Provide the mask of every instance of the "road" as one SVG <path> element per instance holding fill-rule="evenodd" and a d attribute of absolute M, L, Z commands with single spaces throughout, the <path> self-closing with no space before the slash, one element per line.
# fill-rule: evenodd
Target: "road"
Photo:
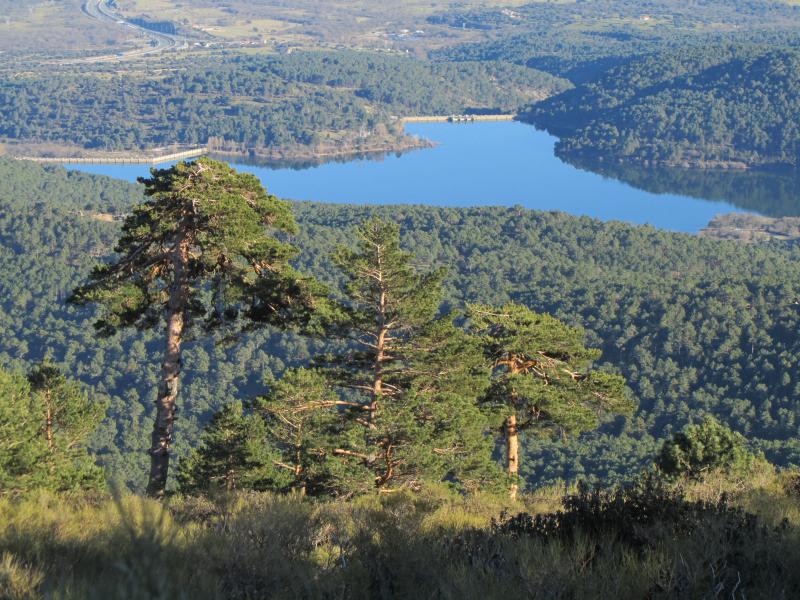
<path fill-rule="evenodd" d="M 102 22 L 111 23 L 117 26 L 130 28 L 149 40 L 149 46 L 120 53 L 67 61 L 62 62 L 81 63 L 91 63 L 117 61 L 158 53 L 166 50 L 189 47 L 186 39 L 180 36 L 162 33 L 150 30 L 130 22 L 120 15 L 116 14 L 108 5 L 105 0 L 86 0 L 81 7 L 82 12 L 89 17 Z"/>

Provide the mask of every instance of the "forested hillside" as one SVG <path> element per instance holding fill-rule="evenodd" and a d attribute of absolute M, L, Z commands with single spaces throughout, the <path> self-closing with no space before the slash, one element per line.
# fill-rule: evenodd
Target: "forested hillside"
<path fill-rule="evenodd" d="M 735 3 L 716 1 L 689 4 L 670 0 L 643 3 L 614 0 L 604 0 L 599 2 L 567 3 L 536 2 L 515 9 L 514 27 L 492 41 L 459 45 L 434 52 L 433 56 L 440 60 L 492 61 L 499 60 L 522 64 L 564 77 L 577 84 L 593 81 L 610 69 L 657 52 L 672 51 L 684 47 L 703 47 L 734 43 L 758 45 L 765 47 L 798 46 L 797 26 L 800 10 L 785 3 L 741 2 Z M 466 18 L 452 11 L 440 16 L 455 28 L 479 22 L 481 18 L 473 12 Z M 486 21 L 493 22 L 494 11 L 486 10 Z"/>
<path fill-rule="evenodd" d="M 449 267 L 445 285 L 448 304 L 457 307 L 467 300 L 499 305 L 513 299 L 588 329 L 588 344 L 603 349 L 603 359 L 624 374 L 641 406 L 630 422 L 621 418 L 606 424 L 599 432 L 565 444 L 528 441 L 525 463 L 529 480 L 587 477 L 610 482 L 628 476 L 655 455 L 657 440 L 709 412 L 764 447 L 769 458 L 783 464 L 800 464 L 796 439 L 800 385 L 793 368 L 800 325 L 800 265 L 797 248 L 786 246 L 746 246 L 631 226 L 513 208 L 443 209 L 411 206 L 375 208 L 309 204 L 295 204 L 300 233 L 291 240 L 302 249 L 298 266 L 335 286 L 341 283 L 329 255 L 335 244 L 351 242 L 351 228 L 372 213 L 400 223 L 404 247 L 415 252 L 421 265 Z M 0 285 L 2 304 L 0 363 L 25 368 L 50 353 L 54 362 L 86 385 L 93 396 L 110 400 L 109 416 L 92 442 L 99 458 L 119 480 L 138 487 L 144 483 L 139 476 L 147 457 L 145 446 L 161 345 L 154 334 L 125 333 L 100 341 L 92 329 L 93 311 L 64 305 L 64 297 L 98 259 L 109 255 L 119 225 L 108 220 L 142 198 L 138 186 L 3 159 L 0 163 Z M 204 421 L 224 402 L 263 393 L 263 376 L 304 363 L 321 348 L 317 341 L 268 333 L 252 333 L 235 344 L 189 344 L 185 359 L 177 451 L 183 455 Z"/>
<path fill-rule="evenodd" d="M 569 83 L 543 72 L 510 63 L 434 63 L 377 53 L 343 51 L 339 52 L 295 52 L 289 55 L 250 56 L 231 53 L 218 58 L 196 57 L 119 73 L 102 66 L 61 68 L 52 72 L 4 73 L 0 76 L 0 136 L 12 142 L 45 143 L 106 151 L 144 149 L 173 144 L 204 144 L 213 137 L 216 146 L 246 152 L 252 149 L 327 146 L 328 151 L 357 149 L 375 139 L 385 142 L 389 133 L 401 133 L 392 116 L 461 113 L 467 111 L 511 112 L 569 87 Z"/>
<path fill-rule="evenodd" d="M 645 58 L 633 60 L 542 104 L 533 107 L 526 119 L 562 138 L 555 149 L 560 156 L 573 159 L 592 159 L 606 161 L 628 161 L 650 165 L 717 167 L 797 167 L 800 159 L 800 106 L 798 102 L 800 54 L 796 49 L 746 45 L 704 46 L 691 45 L 677 50 L 657 53 Z"/>

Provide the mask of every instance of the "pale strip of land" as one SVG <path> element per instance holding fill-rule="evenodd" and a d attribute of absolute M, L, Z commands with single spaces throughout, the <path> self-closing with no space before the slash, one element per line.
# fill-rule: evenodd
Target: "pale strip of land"
<path fill-rule="evenodd" d="M 63 156 L 46 156 L 12 155 L 12 159 L 27 160 L 40 163 L 115 164 L 155 164 L 188 158 L 192 158 L 211 153 L 239 156 L 249 154 L 244 152 L 226 150 L 222 148 L 209 149 L 205 146 L 175 153 L 153 156 L 145 153 L 133 155 Z M 262 158 L 276 160 L 329 158 L 340 156 L 385 152 L 404 151 L 432 146 L 433 144 L 417 138 L 407 138 L 406 143 L 387 144 L 372 148 L 359 147 L 343 152 L 321 152 L 317 149 L 307 152 L 284 152 L 279 149 L 271 149 Z M 495 114 L 489 115 L 412 116 L 408 117 L 393 117 L 401 123 L 445 122 L 462 123 L 468 122 L 513 121 L 518 116 L 513 114 Z M 408 139 L 416 140 L 409 144 Z"/>
<path fill-rule="evenodd" d="M 153 157 L 149 156 L 131 156 L 111 157 L 107 156 L 87 157 L 45 157 L 13 156 L 18 160 L 25 160 L 42 163 L 79 163 L 102 164 L 154 164 L 189 158 L 199 157 L 208 153 L 207 147 L 203 147 L 180 152 Z"/>
<path fill-rule="evenodd" d="M 512 114 L 475 115 L 470 114 L 468 115 L 428 116 L 420 116 L 400 117 L 399 120 L 403 123 L 445 122 L 467 122 L 490 121 L 514 121 L 518 115 Z"/>

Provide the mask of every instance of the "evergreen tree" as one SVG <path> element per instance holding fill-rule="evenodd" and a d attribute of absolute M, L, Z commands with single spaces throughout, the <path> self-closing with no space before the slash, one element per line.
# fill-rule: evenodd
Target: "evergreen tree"
<path fill-rule="evenodd" d="M 281 456 L 265 443 L 266 429 L 263 421 L 258 415 L 245 413 L 240 402 L 235 402 L 224 407 L 214 415 L 202 434 L 198 447 L 186 458 L 180 461 L 177 476 L 181 491 L 188 493 L 207 492 L 215 490 L 232 491 L 238 489 L 265 490 L 284 485 L 287 478 L 275 468 L 275 463 Z"/>
<path fill-rule="evenodd" d="M 634 406 L 625 389 L 624 379 L 620 376 L 600 371 L 589 370 L 593 362 L 601 356 L 598 350 L 586 348 L 583 343 L 584 331 L 564 324 L 550 315 L 536 313 L 521 305 L 510 303 L 501 308 L 479 305 L 469 306 L 471 329 L 482 339 L 485 355 L 493 372 L 492 381 L 484 398 L 485 404 L 499 412 L 503 419 L 495 430 L 501 431 L 505 444 L 507 473 L 515 480 L 511 488 L 512 497 L 516 496 L 520 462 L 519 433 L 528 430 L 541 434 L 559 434 L 578 433 L 597 428 L 602 413 L 631 414 Z"/>
<path fill-rule="evenodd" d="M 256 411 L 265 421 L 267 444 L 279 453 L 274 464 L 284 472 L 285 489 L 291 489 L 303 495 L 337 494 L 340 490 L 339 481 L 351 479 L 358 467 L 338 459 L 332 454 L 338 443 L 348 433 L 344 430 L 348 424 L 343 417 L 342 409 L 353 408 L 355 404 L 340 399 L 329 386 L 324 376 L 318 371 L 307 369 L 290 369 L 278 380 L 271 383 L 268 392 L 254 402 Z M 362 470 L 360 478 L 365 478 Z"/>
<path fill-rule="evenodd" d="M 168 169 L 152 170 L 152 178 L 140 180 L 149 199 L 135 208 L 125 221 L 116 250 L 120 256 L 114 262 L 96 267 L 88 284 L 76 290 L 70 300 L 79 304 L 99 303 L 105 314 L 95 325 L 101 333 L 110 334 L 123 327 L 151 328 L 166 321 L 165 346 L 156 402 L 156 415 L 150 448 L 151 464 L 147 489 L 150 496 L 161 497 L 166 488 L 181 365 L 182 344 L 198 321 L 207 331 L 231 325 L 242 312 L 249 320 L 283 326 L 294 320 L 307 320 L 320 295 L 315 283 L 299 276 L 287 263 L 297 252 L 292 246 L 279 240 L 275 234 L 295 232 L 296 228 L 289 204 L 267 194 L 255 176 L 236 172 L 225 164 L 204 157 L 191 163 L 181 162 Z"/>
<path fill-rule="evenodd" d="M 469 352 L 469 342 L 448 320 L 439 318 L 442 270 L 420 272 L 413 265 L 413 255 L 400 249 L 398 225 L 373 219 L 357 229 L 357 249 L 340 248 L 333 258 L 347 278 L 345 293 L 345 316 L 333 333 L 346 342 L 348 350 L 325 360 L 334 383 L 347 391 L 346 418 L 363 431 L 351 429 L 333 454 L 356 462 L 373 473 L 371 484 L 383 489 L 417 485 L 424 479 L 442 479 L 469 462 L 465 457 L 476 458 L 486 449 L 482 428 L 482 414 L 472 405 L 481 389 L 479 353 Z M 366 481 L 350 481 L 352 489 L 364 489 Z"/>
<path fill-rule="evenodd" d="M 104 417 L 106 406 L 102 403 L 91 400 L 76 382 L 69 381 L 57 368 L 46 362 L 32 369 L 27 378 L 0 370 L 0 493 L 22 493 L 36 489 L 47 489 L 58 491 L 97 490 L 105 485 L 103 473 L 87 451 L 87 442 Z"/>
<path fill-rule="evenodd" d="M 411 442 L 403 450 L 406 471 L 414 474 L 414 478 L 433 477 L 439 480 L 442 476 L 463 488 L 474 491 L 487 489 L 501 482 L 501 473 L 492 457 L 495 441 L 489 432 L 492 407 L 481 407 L 480 400 L 488 389 L 490 372 L 484 360 L 480 340 L 456 326 L 448 315 L 433 322 L 413 340 L 415 350 L 409 353 L 408 360 L 410 387 L 404 399 L 407 416 L 406 421 L 398 423 L 400 429 Z"/>
<path fill-rule="evenodd" d="M 663 443 L 655 462 L 658 469 L 667 476 L 687 477 L 696 478 L 711 470 L 720 469 L 730 473 L 743 473 L 752 468 L 757 458 L 751 450 L 745 437 L 721 424 L 714 418 L 709 416 L 701 423 L 688 425 Z"/>

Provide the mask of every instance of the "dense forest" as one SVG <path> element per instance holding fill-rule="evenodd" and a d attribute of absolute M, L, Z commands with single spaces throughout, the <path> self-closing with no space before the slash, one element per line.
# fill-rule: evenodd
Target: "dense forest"
<path fill-rule="evenodd" d="M 571 80 L 577 87 L 531 107 L 522 118 L 562 138 L 555 149 L 561 158 L 586 165 L 612 162 L 683 167 L 796 167 L 798 152 L 793 122 L 797 121 L 795 82 L 798 40 L 796 31 L 797 8 L 784 5 L 702 3 L 688 6 L 667 1 L 648 5 L 613 2 L 567 4 L 534 4 L 514 9 L 513 18 L 499 11 L 485 10 L 486 23 L 493 24 L 498 16 L 515 21 L 515 28 L 495 41 L 446 48 L 432 54 L 440 61 L 510 61 Z M 474 12 L 454 13 L 442 17 L 454 27 L 478 26 L 480 16 Z"/>
<path fill-rule="evenodd" d="M 217 58 L 196 57 L 161 65 L 147 65 L 143 71 L 116 73 L 101 67 L 73 67 L 67 71 L 4 74 L 0 81 L 0 136 L 15 141 L 77 145 L 86 149 L 118 150 L 145 149 L 173 144 L 204 144 L 213 138 L 217 146 L 241 151 L 271 147 L 313 146 L 324 144 L 352 150 L 374 138 L 385 138 L 388 132 L 399 133 L 393 116 L 464 113 L 469 111 L 510 112 L 570 87 L 568 82 L 537 70 L 509 63 L 434 63 L 377 53 L 347 51 L 333 52 L 297 52 L 286 55 L 249 56 L 233 53 Z"/>
<path fill-rule="evenodd" d="M 800 10 L 782 3 L 754 3 L 700 2 L 688 4 L 671 0 L 644 3 L 609 0 L 589 3 L 534 3 L 513 9 L 514 19 L 498 11 L 483 10 L 483 20 L 490 24 L 511 19 L 514 26 L 492 41 L 459 45 L 434 51 L 432 55 L 436 60 L 457 61 L 506 61 L 529 66 L 566 78 L 577 84 L 595 80 L 611 68 L 621 66 L 636 58 L 689 46 L 704 46 L 737 43 L 761 45 L 765 47 L 784 46 L 798 46 L 797 26 Z M 458 28 L 481 21 L 481 12 L 470 11 L 467 18 L 453 11 L 436 17 Z"/>
<path fill-rule="evenodd" d="M 691 46 L 633 60 L 532 109 L 526 119 L 561 137 L 555 152 L 563 157 L 677 166 L 724 167 L 797 167 L 800 154 L 800 136 L 796 127 L 800 111 L 797 101 L 799 52 L 790 48 L 774 49 L 762 46 Z"/>
<path fill-rule="evenodd" d="M 587 329 L 586 345 L 602 350 L 601 364 L 623 373 L 640 407 L 633 419 L 613 418 L 597 432 L 555 443 L 537 438 L 524 439 L 523 474 L 530 483 L 582 478 L 609 483 L 626 479 L 655 454 L 660 440 L 703 414 L 712 414 L 753 441 L 771 460 L 784 465 L 800 463 L 797 441 L 797 385 L 791 374 L 800 312 L 796 248 L 783 245 L 744 246 L 632 226 L 514 208 L 438 209 L 408 206 L 375 208 L 309 204 L 293 205 L 300 229 L 290 240 L 301 249 L 296 265 L 337 289 L 344 282 L 330 255 L 335 246 L 350 241 L 352 228 L 371 215 L 400 223 L 403 246 L 414 252 L 420 264 L 448 266 L 444 284 L 444 309 L 474 302 L 502 305 L 512 300 Z M 46 357 L 86 385 L 92 397 L 109 402 L 108 416 L 90 444 L 99 459 L 120 482 L 139 488 L 152 407 L 151 391 L 158 376 L 153 360 L 162 345 L 153 333 L 123 332 L 106 340 L 98 339 L 91 328 L 94 311 L 65 305 L 64 299 L 96 260 L 109 256 L 119 228 L 111 216 L 125 214 L 142 195 L 139 187 L 107 179 L 6 160 L 2 163 L 2 344 L 0 358 L 5 365 L 26 369 Z M 203 425 L 223 403 L 264 394 L 264 381 L 290 367 L 302 366 L 325 349 L 319 340 L 265 330 L 248 334 L 236 344 L 189 343 L 184 355 L 183 398 L 191 398 L 179 414 L 176 452 L 184 456 Z"/>
<path fill-rule="evenodd" d="M 787 1 L 678 0 L 502 3 L 492 1 L 412 2 L 399 8 L 372 0 L 265 2 L 203 0 L 190 6 L 107 2 L 144 29 L 91 19 L 94 6 L 72 1 L 9 8 L 0 25 L 8 40 L 0 57 L 0 598 L 238 598 L 791 598 L 800 596 L 800 373 L 800 255 L 797 193 L 800 188 L 800 5 Z M 197 145 L 250 162 L 302 162 L 415 148 L 429 143 L 405 134 L 402 116 L 513 113 L 558 137 L 556 152 L 567 163 L 650 191 L 716 199 L 759 213 L 718 216 L 698 236 L 519 207 L 362 206 L 287 201 L 270 194 L 257 176 L 207 156 L 152 171 L 135 184 L 1 156 L 136 153 Z M 190 36 L 171 45 L 142 47 L 148 29 Z"/>
<path fill-rule="evenodd" d="M 794 365 L 798 311 L 795 246 L 748 246 L 517 208 L 447 209 L 292 204 L 265 193 L 256 177 L 207 158 L 152 171 L 139 186 L 0 158 L 0 287 L 3 291 L 0 386 L 0 596 L 15 599 L 47 596 L 120 598 L 417 597 L 421 591 L 448 598 L 597 596 L 672 598 L 740 590 L 747 597 L 793 596 L 797 590 L 798 469 L 787 468 L 797 463 Z M 151 462 L 145 498 L 139 495 L 147 454 Z"/>

